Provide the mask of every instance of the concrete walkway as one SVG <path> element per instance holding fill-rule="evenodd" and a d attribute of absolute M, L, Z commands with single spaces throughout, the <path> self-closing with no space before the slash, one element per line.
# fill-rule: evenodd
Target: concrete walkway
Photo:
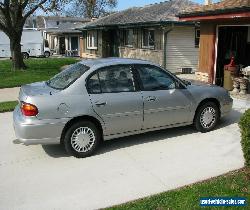
<path fill-rule="evenodd" d="M 223 119 L 217 129 L 208 133 L 197 133 L 191 126 L 159 131 L 105 142 L 95 156 L 83 159 L 69 158 L 61 146 L 30 146 L 16 145 L 11 142 L 15 137 L 12 125 L 12 113 L 0 114 L 0 209 L 8 210 L 51 209 L 76 209 L 87 210 L 103 208 L 176 188 L 219 175 L 243 167 L 244 160 L 240 144 L 240 133 L 237 123 L 243 111 L 250 106 L 249 102 L 235 99 L 234 109 L 229 116 Z M 199 204 L 197 199 L 197 209 Z"/>
<path fill-rule="evenodd" d="M 18 100 L 18 96 L 20 88 L 21 87 L 18 87 L 14 88 L 10 88 L 0 89 L 0 102 L 11 101 L 13 101 Z"/>

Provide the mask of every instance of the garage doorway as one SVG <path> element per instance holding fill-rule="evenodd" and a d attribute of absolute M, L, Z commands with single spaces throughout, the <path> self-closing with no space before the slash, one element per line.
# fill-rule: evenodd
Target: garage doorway
<path fill-rule="evenodd" d="M 244 67 L 250 65 L 250 30 L 249 26 L 220 26 L 218 29 L 218 35 L 217 54 L 216 71 L 215 80 L 215 84 L 221 86 L 223 86 L 224 80 L 224 66 L 230 63 L 232 55 L 233 56 L 235 57 L 235 65 Z M 239 67 L 238 70 L 239 72 Z"/>

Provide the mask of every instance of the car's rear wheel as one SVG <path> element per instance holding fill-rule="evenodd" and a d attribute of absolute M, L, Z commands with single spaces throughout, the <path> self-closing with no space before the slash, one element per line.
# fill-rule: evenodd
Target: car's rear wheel
<path fill-rule="evenodd" d="M 213 102 L 208 102 L 206 103 L 205 103 L 199 107 L 198 108 L 195 116 L 194 123 L 195 126 L 198 131 L 202 132 L 206 132 L 210 131 L 215 127 L 218 122 L 219 118 L 219 109 L 217 105 Z"/>
<path fill-rule="evenodd" d="M 64 140 L 64 145 L 66 150 L 68 154 L 72 155 L 78 158 L 82 158 L 87 157 L 93 154 L 96 150 L 100 142 L 101 136 L 100 137 L 100 132 L 93 122 L 86 121 L 79 121 L 71 126 L 66 132 Z"/>

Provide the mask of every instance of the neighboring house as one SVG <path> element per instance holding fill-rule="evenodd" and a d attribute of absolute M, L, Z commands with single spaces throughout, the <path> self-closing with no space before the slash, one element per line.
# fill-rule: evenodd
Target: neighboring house
<path fill-rule="evenodd" d="M 199 22 L 201 27 L 200 34 L 200 43 L 199 66 L 197 75 L 202 80 L 222 86 L 224 78 L 224 65 L 229 64 L 232 56 L 234 56 L 236 64 L 246 66 L 250 66 L 250 0 L 222 0 L 221 2 L 213 4 L 211 1 L 206 1 L 208 5 L 204 5 L 191 10 L 186 11 L 179 15 L 180 16 L 180 20 L 185 21 Z"/>
<path fill-rule="evenodd" d="M 192 6 L 197 5 L 190 1 L 186 0 L 174 0 L 150 5 L 143 7 L 138 7 L 132 8 L 119 12 L 110 15 L 96 20 L 86 24 L 82 28 L 78 29 L 83 31 L 83 39 L 81 43 L 81 56 L 85 58 L 106 57 L 114 57 L 135 58 L 149 60 L 159 64 L 174 72 L 179 72 L 184 68 L 188 68 L 196 71 L 198 63 L 199 39 L 199 28 L 192 23 L 186 23 L 180 22 L 176 16 L 182 10 Z"/>
<path fill-rule="evenodd" d="M 37 27 L 38 29 L 43 31 L 45 39 L 49 40 L 48 41 L 48 45 L 55 55 L 56 54 L 72 56 L 79 56 L 80 54 L 80 37 L 82 36 L 82 32 L 74 29 L 83 25 L 88 22 L 89 22 L 89 19 L 71 17 L 51 16 L 38 16 L 37 19 Z"/>
<path fill-rule="evenodd" d="M 37 29 L 36 16 L 31 16 L 26 19 L 23 29 L 24 28 L 32 29 L 36 30 Z"/>

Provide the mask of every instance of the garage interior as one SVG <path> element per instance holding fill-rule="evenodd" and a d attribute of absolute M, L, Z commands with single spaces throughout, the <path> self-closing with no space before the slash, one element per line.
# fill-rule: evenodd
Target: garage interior
<path fill-rule="evenodd" d="M 223 86 L 224 82 L 224 72 L 225 66 L 228 66 L 230 64 L 235 64 L 235 76 L 240 76 L 240 69 L 245 67 L 250 66 L 250 26 L 218 26 L 218 38 L 217 53 L 216 72 L 215 81 L 216 85 Z"/>

